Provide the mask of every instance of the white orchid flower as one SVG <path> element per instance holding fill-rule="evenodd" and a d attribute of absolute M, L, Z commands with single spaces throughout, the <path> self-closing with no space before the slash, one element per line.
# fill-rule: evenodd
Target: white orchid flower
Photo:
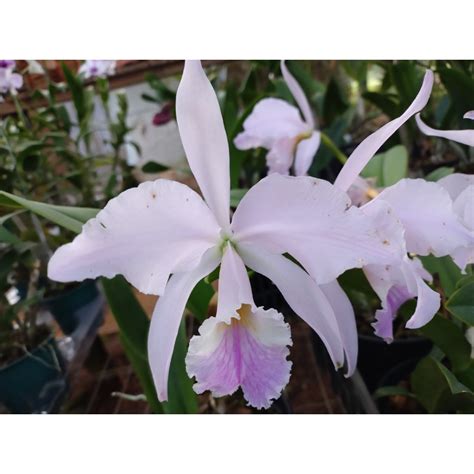
<path fill-rule="evenodd" d="M 295 176 L 306 175 L 320 144 L 320 133 L 316 128 L 316 123 L 308 101 L 301 87 L 288 70 L 285 63 L 281 60 L 281 68 L 282 74 L 300 110 L 296 107 L 281 99 L 275 98 L 265 98 L 258 102 L 251 113 L 246 119 L 243 124 L 244 131 L 235 138 L 234 143 L 237 148 L 243 150 L 261 147 L 268 149 L 267 159 L 268 173 L 277 173 L 285 175 L 289 174 L 292 166 Z"/>
<path fill-rule="evenodd" d="M 87 60 L 79 67 L 79 74 L 83 75 L 85 79 L 94 78 L 104 78 L 115 74 L 116 64 L 116 60 Z"/>
<path fill-rule="evenodd" d="M 372 264 L 364 266 L 364 271 L 371 285 L 382 301 L 382 309 L 376 312 L 375 333 L 389 342 L 393 339 L 392 323 L 400 306 L 409 299 L 417 297 L 416 311 L 407 322 L 406 327 L 414 329 L 423 326 L 433 318 L 440 306 L 440 296 L 424 282 L 432 280 L 418 259 L 408 257 L 407 252 L 423 256 L 432 254 L 438 257 L 450 254 L 454 249 L 469 244 L 469 234 L 459 221 L 454 210 L 452 201 L 446 190 L 438 184 L 419 179 L 403 179 L 394 185 L 386 188 L 371 201 L 359 208 L 377 222 L 380 234 L 386 235 L 387 241 L 397 241 L 401 247 L 401 257 L 397 265 Z M 346 192 L 357 180 L 359 174 L 387 139 L 411 117 L 424 108 L 428 101 L 433 84 L 434 77 L 432 71 L 427 71 L 421 88 L 417 96 L 407 110 L 399 117 L 386 124 L 367 138 L 354 150 L 335 181 L 335 185 Z"/>
<path fill-rule="evenodd" d="M 215 395 L 229 394 L 241 386 L 248 402 L 257 407 L 267 407 L 289 380 L 290 364 L 286 359 L 291 341 L 289 328 L 278 311 L 257 308 L 253 300 L 246 266 L 272 280 L 293 310 L 317 332 L 325 344 L 336 368 L 346 364 L 348 376 L 354 371 L 357 354 L 357 337 L 354 317 L 349 301 L 335 280 L 346 269 L 377 262 L 389 264 L 399 258 L 397 245 L 388 246 L 370 218 L 357 208 L 350 208 L 350 199 L 343 191 L 323 180 L 305 177 L 268 176 L 248 191 L 230 220 L 229 147 L 216 95 L 199 61 L 186 61 L 176 100 L 176 115 L 182 141 L 191 168 L 205 200 L 184 184 L 161 179 L 127 190 L 109 202 L 72 242 L 59 248 L 49 262 L 48 274 L 52 280 L 69 281 L 121 274 L 141 292 L 160 295 L 153 314 L 149 332 L 149 360 L 159 399 L 166 401 L 168 374 L 176 336 L 187 301 L 194 286 L 220 265 L 217 315 L 205 321 L 199 335 L 192 338 L 186 362 L 189 373 L 197 378 L 196 391 L 212 390 Z M 290 254 L 298 264 L 283 255 Z"/>

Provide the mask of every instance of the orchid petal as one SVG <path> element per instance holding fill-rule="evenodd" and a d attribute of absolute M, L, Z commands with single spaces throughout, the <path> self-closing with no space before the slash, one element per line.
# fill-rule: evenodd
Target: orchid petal
<path fill-rule="evenodd" d="M 315 155 L 320 145 L 321 137 L 320 132 L 316 131 L 312 133 L 311 137 L 303 140 L 298 143 L 296 151 L 296 155 L 294 165 L 295 176 L 302 176 L 306 175 L 313 161 Z"/>
<path fill-rule="evenodd" d="M 181 81 L 178 88 L 176 98 L 176 117 L 183 146 L 191 169 L 209 206 L 214 213 L 219 224 L 227 231 L 229 224 L 230 190 L 229 157 L 229 149 L 223 121 L 216 94 L 201 65 L 200 61 L 186 61 Z"/>
<path fill-rule="evenodd" d="M 147 182 L 126 191 L 108 202 L 104 209 L 84 225 L 81 233 L 70 243 L 60 247 L 49 261 L 48 276 L 53 280 L 65 282 L 70 281 L 79 281 L 100 276 L 111 278 L 121 273 L 129 282 L 143 293 L 152 294 L 162 294 L 170 273 L 189 270 L 196 266 L 205 251 L 216 244 L 219 238 L 219 227 L 212 213 L 198 194 L 183 184 L 166 180 L 157 180 L 153 182 Z"/>
<path fill-rule="evenodd" d="M 252 311 L 248 305 L 242 307 L 237 318 L 233 318 L 228 324 L 215 317 L 208 318 L 199 329 L 199 334 L 191 339 L 186 360 L 187 371 L 190 377 L 196 377 L 197 382 L 193 388 L 199 394 L 209 389 L 215 397 L 232 394 L 241 386 L 246 400 L 256 408 L 269 408 L 273 400 L 279 397 L 282 390 L 288 382 L 290 377 L 291 362 L 286 359 L 289 353 L 288 347 L 292 344 L 289 325 L 284 322 L 282 315 L 273 309 L 265 311 L 262 307 Z"/>
<path fill-rule="evenodd" d="M 277 254 L 288 253 L 299 261 L 318 284 L 330 283 L 348 268 L 361 267 L 370 263 L 389 263 L 400 258 L 400 249 L 389 240 L 380 236 L 373 220 L 360 209 L 351 206 L 349 196 L 326 181 L 308 177 L 290 177 L 273 174 L 263 179 L 249 190 L 238 206 L 233 217 L 232 227 L 237 241 L 259 246 Z"/>
<path fill-rule="evenodd" d="M 427 103 L 433 86 L 434 78 L 432 71 L 427 70 L 420 90 L 417 96 L 405 112 L 399 117 L 389 122 L 368 137 L 361 143 L 358 146 L 351 155 L 339 174 L 335 182 L 336 186 L 345 191 L 348 189 L 370 160 L 384 143 L 410 118 L 415 114 L 423 109 Z"/>
<path fill-rule="evenodd" d="M 449 254 L 452 250 L 461 245 L 467 245 L 469 241 L 469 233 L 458 220 L 453 210 L 452 202 L 446 190 L 434 182 L 428 182 L 422 179 L 403 179 L 383 191 L 375 200 L 383 200 L 389 203 L 402 223 L 405 230 L 405 237 L 408 251 L 421 255 L 427 255 L 432 253 L 436 256 L 443 256 Z"/>
<path fill-rule="evenodd" d="M 12 73 L 10 79 L 11 87 L 16 90 L 21 88 L 23 84 L 23 78 L 20 74 L 16 73 Z"/>
<path fill-rule="evenodd" d="M 320 285 L 320 287 L 333 309 L 335 315 L 339 330 L 340 337 L 344 348 L 346 363 L 346 377 L 350 377 L 354 373 L 357 364 L 358 344 L 358 340 L 355 316 L 354 311 L 349 299 L 336 280 L 328 284 Z"/>
<path fill-rule="evenodd" d="M 266 159 L 268 170 L 268 174 L 276 173 L 284 175 L 288 175 L 293 161 L 295 139 L 284 137 L 275 142 L 266 157 Z"/>
<path fill-rule="evenodd" d="M 243 304 L 249 305 L 254 310 L 256 309 L 252 294 L 249 278 L 245 266 L 240 257 L 235 251 L 231 244 L 227 243 L 221 265 L 219 277 L 218 302 L 217 311 L 217 319 L 225 322 L 229 325 L 232 317 L 238 317 L 238 311 Z"/>
<path fill-rule="evenodd" d="M 418 259 L 410 260 L 407 256 L 401 268 L 407 282 L 407 286 L 411 292 L 416 292 L 417 302 L 415 312 L 407 322 L 405 327 L 412 329 L 416 329 L 421 327 L 430 322 L 440 308 L 440 295 L 429 287 L 420 275 L 419 267 L 423 268 Z"/>
<path fill-rule="evenodd" d="M 283 59 L 280 64 L 283 77 L 288 87 L 300 109 L 303 115 L 305 121 L 311 129 L 315 129 L 315 121 L 311 109 L 310 105 L 304 92 L 300 85 L 289 71 Z"/>
<path fill-rule="evenodd" d="M 474 184 L 474 175 L 470 175 L 459 173 L 455 173 L 444 177 L 437 181 L 437 183 L 447 190 L 452 200 L 455 201 L 458 196 L 469 186 Z"/>
<path fill-rule="evenodd" d="M 266 98 L 257 103 L 251 113 L 245 120 L 243 124 L 244 131 L 239 134 L 234 140 L 234 143 L 237 148 L 243 150 L 260 147 L 270 149 L 274 146 L 275 142 L 283 138 L 293 138 L 308 131 L 308 125 L 304 123 L 300 116 L 298 109 L 283 100 L 275 98 Z"/>
<path fill-rule="evenodd" d="M 462 130 L 438 130 L 430 127 L 423 122 L 419 113 L 416 116 L 416 120 L 418 127 L 425 135 L 448 139 L 456 142 L 470 146 L 474 146 L 474 130 L 470 129 Z"/>
<path fill-rule="evenodd" d="M 393 338 L 393 332 L 392 323 L 400 307 L 411 298 L 417 298 L 416 310 L 405 327 L 416 328 L 423 326 L 431 320 L 439 309 L 440 303 L 439 294 L 434 291 L 425 283 L 424 279 L 431 281 L 431 276 L 423 267 L 418 258 L 410 259 L 405 256 L 398 266 L 392 265 L 368 265 L 363 271 L 372 287 L 382 301 L 382 309 L 376 311 L 376 320 L 373 324 L 376 335 L 381 337 L 387 342 L 391 342 Z"/>
<path fill-rule="evenodd" d="M 467 119 L 474 120 L 474 110 L 470 111 L 469 111 L 464 114 L 463 118 Z"/>
<path fill-rule="evenodd" d="M 276 285 L 291 308 L 299 316 L 318 334 L 324 343 L 336 368 L 342 367 L 344 358 L 342 343 L 339 334 L 339 328 L 333 309 L 324 293 L 309 275 L 300 267 L 282 255 L 271 253 L 259 247 L 239 243 L 238 251 L 247 266 L 270 279 Z"/>
<path fill-rule="evenodd" d="M 451 257 L 464 274 L 467 265 L 474 263 L 474 184 L 472 184 L 467 187 L 459 194 L 454 202 L 453 209 L 465 227 L 469 232 L 469 236 L 470 236 L 468 245 L 464 245 L 457 248 L 451 253 Z"/>
<path fill-rule="evenodd" d="M 212 272 L 218 265 L 221 257 L 218 248 L 214 247 L 207 251 L 196 268 L 190 272 L 176 273 L 171 277 L 162 296 L 158 300 L 153 313 L 148 334 L 148 352 L 149 362 L 157 392 L 160 401 L 166 401 L 168 397 L 168 375 L 175 342 L 179 328 L 180 322 L 187 302 L 193 288 L 200 280 Z"/>

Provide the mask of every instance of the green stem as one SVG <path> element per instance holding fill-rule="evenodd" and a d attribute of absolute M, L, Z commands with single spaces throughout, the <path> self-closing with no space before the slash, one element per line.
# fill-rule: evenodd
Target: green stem
<path fill-rule="evenodd" d="M 20 120 L 22 123 L 25 130 L 28 130 L 29 128 L 27 124 L 27 120 L 20 103 L 18 99 L 17 95 L 12 93 L 11 95 L 18 115 Z"/>
<path fill-rule="evenodd" d="M 343 165 L 347 162 L 348 158 L 338 147 L 332 140 L 328 135 L 323 132 L 321 132 L 321 139 L 323 143 L 334 155 Z"/>

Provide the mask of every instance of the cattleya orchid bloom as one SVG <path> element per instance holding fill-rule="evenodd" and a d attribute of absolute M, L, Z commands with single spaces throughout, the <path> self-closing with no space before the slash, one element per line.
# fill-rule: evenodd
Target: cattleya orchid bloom
<path fill-rule="evenodd" d="M 437 183 L 447 191 L 453 202 L 453 208 L 459 219 L 469 232 L 470 238 L 468 245 L 462 245 L 454 249 L 450 254 L 453 260 L 464 273 L 468 264 L 474 264 L 474 176 L 465 174 L 455 173 L 439 180 Z"/>
<path fill-rule="evenodd" d="M 0 101 L 1 99 L 1 94 L 5 94 L 10 93 L 15 95 L 17 90 L 21 88 L 23 84 L 23 78 L 20 74 L 13 72 L 15 68 L 16 62 L 13 60 L 0 60 Z"/>
<path fill-rule="evenodd" d="M 116 62 L 115 60 L 87 60 L 79 67 L 79 74 L 83 74 L 85 79 L 96 78 L 104 78 L 115 74 Z"/>
<path fill-rule="evenodd" d="M 379 233 L 387 235 L 387 241 L 396 243 L 400 250 L 400 259 L 398 264 L 387 265 L 375 264 L 365 265 L 363 269 L 368 280 L 382 302 L 382 308 L 376 312 L 376 320 L 373 326 L 377 335 L 389 342 L 393 340 L 393 320 L 400 306 L 411 298 L 418 297 L 415 312 L 405 326 L 412 329 L 421 327 L 430 321 L 439 309 L 440 303 L 440 296 L 424 282 L 433 279 L 417 258 L 410 258 L 407 254 L 444 256 L 469 243 L 470 236 L 457 217 L 452 201 L 446 190 L 438 184 L 419 179 L 402 179 L 396 184 L 386 188 L 366 204 L 360 207 L 361 211 L 374 218 L 378 224 Z M 399 117 L 386 124 L 366 139 L 354 150 L 335 181 L 335 186 L 346 191 L 359 178 L 359 174 L 377 151 L 390 136 L 411 117 L 425 107 L 430 95 L 433 83 L 433 75 L 431 71 L 427 71 L 421 88 L 416 98 L 406 111 Z"/>
<path fill-rule="evenodd" d="M 182 141 L 190 166 L 205 199 L 183 184 L 161 179 L 125 191 L 110 201 L 96 217 L 88 221 L 74 241 L 59 248 L 49 262 L 48 273 L 51 279 L 63 282 L 121 274 L 142 293 L 160 295 L 152 316 L 148 342 L 149 360 L 159 399 L 166 400 L 168 375 L 175 340 L 186 303 L 194 286 L 220 265 L 217 314 L 203 322 L 199 335 L 192 338 L 186 360 L 188 373 L 197 378 L 196 391 L 210 390 L 217 396 L 233 393 L 240 385 L 248 402 L 257 408 L 268 407 L 288 382 L 291 365 L 286 359 L 291 341 L 289 328 L 277 310 L 257 308 L 253 300 L 246 266 L 272 280 L 293 310 L 317 332 L 325 344 L 335 367 L 346 365 L 347 376 L 354 372 L 357 355 L 357 336 L 354 316 L 348 299 L 335 279 L 347 269 L 377 262 L 388 264 L 398 259 L 398 250 L 386 245 L 370 217 L 351 205 L 348 195 L 324 180 L 305 177 L 267 176 L 247 192 L 230 220 L 230 193 L 229 148 L 217 97 L 199 61 L 186 61 L 176 100 L 176 115 Z M 286 253 L 292 256 L 299 264 L 286 257 Z"/>
<path fill-rule="evenodd" d="M 473 147 L 474 145 L 474 129 L 458 130 L 439 130 L 432 128 L 425 124 L 421 118 L 420 114 L 417 114 L 416 118 L 417 124 L 419 128 L 425 135 L 437 137 L 444 138 L 463 144 Z M 474 111 L 467 111 L 463 117 L 463 118 L 467 119 L 474 120 Z"/>
<path fill-rule="evenodd" d="M 292 167 L 295 176 L 306 175 L 320 144 L 320 133 L 316 128 L 316 123 L 308 101 L 301 87 L 288 70 L 285 63 L 281 60 L 281 69 L 284 79 L 300 110 L 296 107 L 281 99 L 275 98 L 264 98 L 256 104 L 252 112 L 243 123 L 244 130 L 235 138 L 234 143 L 237 148 L 243 150 L 260 147 L 268 149 L 267 160 L 268 174 L 275 173 L 288 175 Z"/>

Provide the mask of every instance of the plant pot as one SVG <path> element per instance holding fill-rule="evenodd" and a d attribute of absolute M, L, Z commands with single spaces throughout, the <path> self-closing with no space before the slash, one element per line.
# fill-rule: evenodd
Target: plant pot
<path fill-rule="evenodd" d="M 432 342 L 424 337 L 411 337 L 404 339 L 398 339 L 389 344 L 385 342 L 380 338 L 370 335 L 359 335 L 359 343 L 358 368 L 370 392 L 372 392 L 380 385 L 381 381 L 388 372 L 395 367 L 407 361 L 418 361 L 429 353 L 432 347 Z"/>
<path fill-rule="evenodd" d="M 70 335 L 76 330 L 80 323 L 83 316 L 81 309 L 93 301 L 100 297 L 100 294 L 95 280 L 87 280 L 78 286 L 70 290 L 44 300 L 44 307 L 49 310 L 65 334 Z"/>
<path fill-rule="evenodd" d="M 65 391 L 66 387 L 64 372 L 64 363 L 53 336 L 51 335 L 30 353 L 0 369 L 0 402 L 4 404 L 9 411 L 16 414 L 49 411 Z"/>

